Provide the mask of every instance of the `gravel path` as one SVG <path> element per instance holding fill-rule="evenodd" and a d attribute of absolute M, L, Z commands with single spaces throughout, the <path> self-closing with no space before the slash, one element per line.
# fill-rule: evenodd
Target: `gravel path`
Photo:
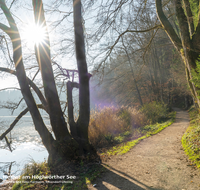
<path fill-rule="evenodd" d="M 181 145 L 181 140 L 182 136 L 186 130 L 189 125 L 189 117 L 187 111 L 183 111 L 176 108 L 175 110 L 177 111 L 176 120 L 173 124 L 162 131 L 161 132 L 142 141 L 137 145 L 129 152 L 124 155 L 112 157 L 108 162 L 104 162 L 103 165 L 108 165 L 107 171 L 103 177 L 96 180 L 96 187 L 89 186 L 88 189 L 93 190 L 119 190 L 188 190 L 200 190 L 200 170 L 196 169 L 190 162 L 184 152 Z"/>

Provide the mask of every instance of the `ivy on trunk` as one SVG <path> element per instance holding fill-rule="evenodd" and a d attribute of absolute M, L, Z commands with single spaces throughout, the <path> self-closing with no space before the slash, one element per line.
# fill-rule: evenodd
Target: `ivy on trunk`
<path fill-rule="evenodd" d="M 196 13 L 192 13 L 192 7 L 194 7 L 195 6 L 190 3 L 196 3 L 196 6 L 199 6 L 199 1 L 178 0 L 174 0 L 174 4 L 175 8 L 176 16 L 178 23 L 180 34 L 180 38 L 179 36 L 175 31 L 169 20 L 165 15 L 162 8 L 162 0 L 156 0 L 156 3 L 157 15 L 161 23 L 163 28 L 169 37 L 172 42 L 174 46 L 180 54 L 185 65 L 185 68 L 187 80 L 192 94 L 199 108 L 200 107 L 199 90 L 199 89 L 195 83 L 194 85 L 192 71 L 197 72 L 197 63 L 200 56 L 200 28 L 199 11 Z M 196 25 L 195 27 L 194 19 L 197 15 L 198 14 L 198 21 Z"/>

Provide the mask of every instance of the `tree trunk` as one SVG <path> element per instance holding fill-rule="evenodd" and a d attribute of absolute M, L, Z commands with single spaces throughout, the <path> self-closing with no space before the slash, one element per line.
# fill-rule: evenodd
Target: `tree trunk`
<path fill-rule="evenodd" d="M 195 85 L 192 80 L 192 76 L 191 72 L 192 68 L 195 73 L 196 71 L 196 62 L 197 62 L 200 55 L 200 22 L 198 22 L 198 24 L 196 28 L 195 34 L 193 34 L 193 22 L 189 16 L 191 16 L 191 10 L 189 1 L 187 1 L 187 6 L 186 4 L 184 5 L 188 7 L 184 10 L 182 6 L 181 0 L 174 0 L 176 12 L 176 14 L 179 26 L 180 31 L 181 39 L 179 38 L 168 19 L 166 17 L 162 9 L 162 5 L 161 0 L 156 0 L 156 3 L 157 15 L 164 29 L 168 35 L 175 47 L 181 55 L 183 61 L 185 65 L 186 75 L 189 86 L 192 94 L 195 100 L 199 107 L 200 107 L 200 103 L 198 95 L 198 89 Z"/>
<path fill-rule="evenodd" d="M 0 28 L 11 38 L 13 49 L 13 58 L 16 70 L 12 74 L 17 76 L 23 97 L 27 105 L 27 109 L 31 114 L 35 128 L 38 132 L 49 154 L 49 164 L 55 164 L 59 161 L 66 160 L 94 159 L 98 158 L 96 151 L 89 143 L 88 134 L 88 128 L 90 116 L 89 97 L 89 81 L 90 75 L 87 71 L 87 67 L 84 46 L 84 40 L 81 16 L 81 5 L 80 1 L 74 1 L 74 20 L 75 28 L 76 50 L 79 78 L 79 94 L 80 112 L 78 120 L 75 127 L 76 135 L 72 136 L 69 132 L 64 118 L 59 99 L 54 78 L 50 54 L 50 45 L 43 8 L 42 0 L 32 0 L 34 10 L 35 22 L 46 30 L 46 37 L 43 43 L 36 44 L 35 48 L 35 52 L 41 73 L 42 77 L 46 100 L 40 91 L 26 76 L 22 56 L 22 48 L 20 35 L 18 29 L 9 9 L 7 7 L 4 0 L 0 0 L 0 6 L 4 13 L 9 24 L 9 27 L 0 23 Z M 49 115 L 53 132 L 55 135 L 55 140 L 45 125 L 31 92 L 29 85 L 33 87 L 40 99 L 45 109 Z M 10 69 L 2 69 L 8 72 L 12 72 Z M 73 114 L 68 116 L 73 117 Z M 69 105 L 69 110 L 71 109 Z"/>
<path fill-rule="evenodd" d="M 133 69 L 131 62 L 131 60 L 128 52 L 125 45 L 124 46 L 123 37 L 122 39 L 122 43 L 124 47 L 125 52 L 127 56 L 129 64 L 131 70 L 132 76 L 134 83 L 137 93 L 139 102 L 140 102 L 140 106 L 143 106 L 143 103 L 141 95 L 137 84 L 137 81 L 136 81 Z"/>
<path fill-rule="evenodd" d="M 89 142 L 88 133 L 88 129 L 90 117 L 90 101 L 89 84 L 89 80 L 91 76 L 92 75 L 88 73 L 87 66 L 85 51 L 84 33 L 83 30 L 82 19 L 81 0 L 74 0 L 73 8 L 74 18 L 74 25 L 75 39 L 76 57 L 78 69 L 79 77 L 79 116 L 75 126 L 73 122 L 73 126 L 70 126 L 71 130 L 75 132 L 75 136 L 72 136 L 76 139 L 80 146 L 81 153 L 88 156 L 88 152 L 92 156 L 97 157 L 96 151 L 93 147 Z M 71 121 L 75 119 L 71 118 L 70 117 Z M 71 128 L 75 127 L 75 130 Z"/>
<path fill-rule="evenodd" d="M 95 158 L 97 157 L 96 150 L 90 145 L 88 137 L 88 128 L 90 116 L 89 97 L 89 80 L 90 76 L 87 71 L 87 67 L 85 55 L 84 44 L 84 40 L 82 24 L 81 9 L 81 5 L 80 1 L 75 1 L 74 6 L 74 20 L 75 40 L 77 63 L 78 67 L 79 79 L 79 84 L 72 82 L 67 83 L 68 108 L 69 120 L 71 135 L 69 132 L 62 112 L 58 95 L 52 69 L 50 54 L 50 44 L 45 19 L 43 7 L 42 0 L 33 0 L 33 3 L 35 19 L 36 24 L 41 24 L 44 29 L 45 27 L 46 34 L 46 38 L 44 43 L 36 44 L 35 47 L 36 55 L 41 72 L 43 81 L 45 95 L 47 100 L 49 110 L 49 114 L 52 128 L 54 132 L 56 139 L 55 147 L 58 155 L 64 159 L 77 159 L 85 157 L 86 158 L 88 157 L 88 153 L 90 153 L 89 160 L 92 156 Z M 80 107 L 78 120 L 75 124 L 73 113 L 72 90 L 75 86 L 79 88 L 79 105 Z M 48 153 L 51 155 L 51 162 L 56 159 L 52 153 Z"/>

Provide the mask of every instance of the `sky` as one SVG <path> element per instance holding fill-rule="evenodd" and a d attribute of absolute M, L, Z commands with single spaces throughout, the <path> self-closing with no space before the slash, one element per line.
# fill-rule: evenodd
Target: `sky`
<path fill-rule="evenodd" d="M 13 16 L 17 24 L 18 28 L 19 29 L 22 41 L 22 48 L 25 66 L 29 66 L 32 64 L 36 63 L 36 60 L 34 54 L 34 45 L 35 41 L 43 40 L 43 31 L 40 27 L 34 28 L 34 18 L 32 10 L 32 6 L 27 4 L 27 2 L 22 3 L 24 4 L 16 4 L 17 6 L 13 6 L 12 10 Z M 56 60 L 56 62 L 57 62 L 63 66 L 73 69 L 75 68 L 75 57 L 60 56 L 59 53 L 61 52 L 57 52 L 57 49 L 61 48 L 59 44 L 55 43 L 58 42 L 59 35 L 58 35 L 60 31 L 58 31 L 58 29 L 51 30 L 49 25 L 48 26 L 48 27 L 50 39 L 51 46 L 52 44 L 51 51 L 52 59 Z M 11 87 L 18 87 L 18 82 L 16 81 L 16 77 L 8 77 L 11 75 L 7 75 L 3 74 L 3 78 L 0 79 L 1 80 L 0 85 L 0 89 Z M 50 25 L 54 21 L 57 19 L 61 19 L 62 15 L 48 14 L 49 15 L 44 15 L 46 16 L 47 24 Z M 7 50 L 6 49 L 3 53 L 0 49 L 0 57 L 1 67 L 7 67 L 7 62 L 5 65 L 5 51 L 7 54 Z M 5 23 L 5 18 L 3 19 L 2 15 L 0 15 L 1 22 Z M 33 76 L 33 73 L 27 73 L 28 76 Z M 31 56 L 31 59 L 25 59 L 29 56 Z M 9 62 L 9 58 L 7 55 L 6 57 Z M 10 52 L 12 53 L 12 48 L 10 48 Z M 4 35 L 6 34 L 1 32 L 0 35 L 2 34 Z M 62 42 L 62 46 L 64 44 L 65 46 L 64 42 Z M 39 77 L 36 79 L 41 80 Z M 47 8 L 46 4 L 44 7 Z M 1 72 L 0 76 L 2 76 Z M 0 12 L 1 14 L 1 9 Z M 48 21 L 50 20 L 51 22 Z"/>

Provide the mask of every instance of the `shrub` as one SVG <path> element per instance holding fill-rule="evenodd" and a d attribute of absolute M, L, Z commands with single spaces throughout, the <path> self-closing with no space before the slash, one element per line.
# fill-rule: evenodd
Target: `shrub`
<path fill-rule="evenodd" d="M 22 178 L 23 180 L 23 176 L 41 175 L 47 175 L 51 173 L 50 170 L 49 166 L 48 165 L 46 159 L 44 162 L 40 163 L 35 162 L 33 159 L 31 159 L 29 164 L 26 164 L 22 172 L 21 180 Z M 25 179 L 28 180 L 30 179 Z"/>
<path fill-rule="evenodd" d="M 97 108 L 91 112 L 91 116 L 89 128 L 89 138 L 91 143 L 96 147 L 104 147 L 111 144 L 115 142 L 118 135 L 131 130 L 134 128 L 137 128 L 142 126 L 147 123 L 146 122 L 147 120 L 145 116 L 140 112 L 135 109 L 136 108 L 124 107 L 119 108 L 111 107 Z"/>
<path fill-rule="evenodd" d="M 117 109 L 113 107 L 106 107 L 102 108 L 96 109 L 91 112 L 91 116 L 89 128 L 89 138 L 91 143 L 96 147 L 102 147 L 111 143 L 114 138 L 115 135 L 121 133 L 123 130 L 124 122 L 118 117 L 117 116 Z"/>
<path fill-rule="evenodd" d="M 128 107 L 126 108 L 128 112 L 130 115 L 130 125 L 131 129 L 133 129 L 141 127 L 147 124 L 148 124 L 148 123 L 147 119 L 148 120 L 144 113 L 143 113 L 139 110 L 135 109 L 137 108 L 130 107 Z"/>
<path fill-rule="evenodd" d="M 142 105 L 144 106 L 140 109 L 142 113 L 144 113 L 147 118 L 148 119 L 150 124 L 151 124 L 162 121 L 162 120 L 166 118 L 168 113 L 168 109 L 166 104 L 159 102 L 154 102 L 156 101 L 148 103 L 144 105 Z"/>
<path fill-rule="evenodd" d="M 182 138 L 182 145 L 185 152 L 188 156 L 191 161 L 195 163 L 198 168 L 200 168 L 200 123 L 199 110 L 194 107 L 191 107 L 189 111 L 190 119 L 190 125 L 187 129 L 185 133 Z"/>

